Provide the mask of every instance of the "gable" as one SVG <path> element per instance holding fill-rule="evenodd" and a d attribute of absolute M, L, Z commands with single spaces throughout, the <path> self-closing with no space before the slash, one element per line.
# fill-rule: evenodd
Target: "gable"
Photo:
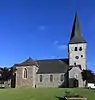
<path fill-rule="evenodd" d="M 74 67 L 70 69 L 69 72 L 69 78 L 75 78 L 75 75 L 78 75 L 76 76 L 81 77 L 81 74 L 82 70 L 78 67 Z"/>
<path fill-rule="evenodd" d="M 17 67 L 26 66 L 33 66 L 34 65 L 38 67 L 38 65 L 36 61 L 30 58 L 28 58 L 28 59 L 20 63 L 16 64 L 13 65 Z"/>

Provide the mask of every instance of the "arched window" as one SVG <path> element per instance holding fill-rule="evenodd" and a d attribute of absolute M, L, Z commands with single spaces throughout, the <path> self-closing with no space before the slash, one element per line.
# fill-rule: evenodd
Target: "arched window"
<path fill-rule="evenodd" d="M 77 51 L 77 47 L 75 47 L 75 51 Z"/>
<path fill-rule="evenodd" d="M 76 66 L 76 62 L 74 62 L 74 66 Z"/>
<path fill-rule="evenodd" d="M 27 69 L 25 67 L 24 72 L 24 78 L 27 78 Z"/>
<path fill-rule="evenodd" d="M 53 80 L 53 75 L 50 75 L 50 82 L 54 81 Z"/>
<path fill-rule="evenodd" d="M 64 79 L 64 75 L 62 74 L 60 78 L 60 81 L 63 81 Z"/>
<path fill-rule="evenodd" d="M 40 75 L 40 82 L 42 82 L 42 75 Z"/>
<path fill-rule="evenodd" d="M 82 51 L 82 47 L 81 48 L 80 46 L 79 51 Z"/>

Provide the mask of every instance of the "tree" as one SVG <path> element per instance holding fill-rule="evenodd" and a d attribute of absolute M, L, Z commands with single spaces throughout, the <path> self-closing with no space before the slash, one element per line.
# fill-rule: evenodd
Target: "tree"
<path fill-rule="evenodd" d="M 3 69 L 2 75 L 2 79 L 3 81 L 7 81 L 8 77 L 8 69 L 9 68 L 5 67 Z"/>
<path fill-rule="evenodd" d="M 3 68 L 0 68 L 0 83 L 2 83 L 3 77 L 2 79 Z"/>
<path fill-rule="evenodd" d="M 85 86 L 87 86 L 87 83 L 94 83 L 95 81 L 95 77 L 94 73 L 90 70 L 83 70 L 81 74 L 82 74 L 82 77 L 83 81 L 86 81 Z"/>
<path fill-rule="evenodd" d="M 15 73 L 16 69 L 13 67 L 9 67 L 11 68 L 3 67 L 5 68 L 1 68 L 0 71 L 0 76 L 1 74 L 0 81 L 2 85 L 2 83 L 5 84 L 5 87 L 9 87 L 8 79 L 9 81 L 11 78 L 11 82 L 15 77 Z"/>
<path fill-rule="evenodd" d="M 9 68 L 5 67 L 2 69 L 2 79 L 3 81 L 7 81 L 12 78 L 14 73 L 16 70 L 12 67 Z"/>

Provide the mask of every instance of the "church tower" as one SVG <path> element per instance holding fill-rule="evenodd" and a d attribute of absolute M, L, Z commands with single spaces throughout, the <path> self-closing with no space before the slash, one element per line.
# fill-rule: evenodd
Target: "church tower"
<path fill-rule="evenodd" d="M 68 47 L 69 53 L 69 66 L 71 66 L 80 65 L 80 66 L 82 70 L 85 69 L 86 69 L 86 59 L 87 61 L 86 54 L 86 48 L 87 44 L 83 36 L 81 31 L 79 22 L 78 18 L 78 14 L 76 13 L 74 21 L 71 35 Z"/>

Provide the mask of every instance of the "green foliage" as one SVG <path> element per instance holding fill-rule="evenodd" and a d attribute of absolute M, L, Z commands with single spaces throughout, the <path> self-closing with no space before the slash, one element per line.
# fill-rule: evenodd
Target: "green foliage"
<path fill-rule="evenodd" d="M 13 73 L 17 70 L 12 67 L 9 68 L 5 67 L 3 68 L 1 68 L 0 75 L 1 73 L 0 80 L 1 81 L 8 81 L 9 79 L 13 77 Z"/>
<path fill-rule="evenodd" d="M 95 83 L 95 77 L 94 73 L 90 70 L 83 70 L 81 74 L 82 74 L 82 77 L 83 81 L 86 81 L 86 84 L 84 85 L 87 85 L 87 83 Z"/>
<path fill-rule="evenodd" d="M 76 97 L 83 98 L 84 96 L 82 94 L 76 93 L 69 91 L 65 91 L 65 97 L 71 98 L 72 97 Z"/>

